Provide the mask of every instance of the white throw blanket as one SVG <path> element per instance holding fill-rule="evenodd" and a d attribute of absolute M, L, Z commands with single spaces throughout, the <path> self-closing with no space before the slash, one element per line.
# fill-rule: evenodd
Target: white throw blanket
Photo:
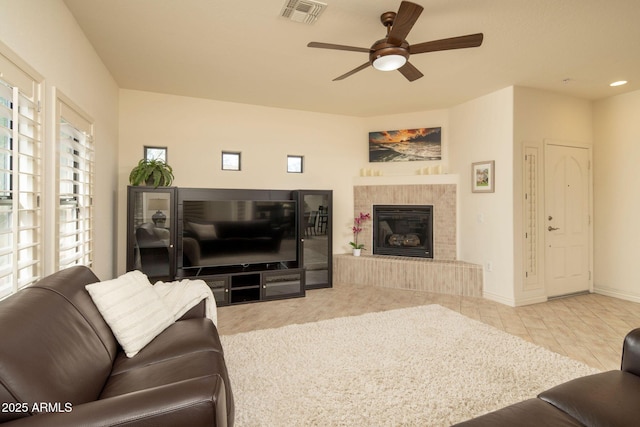
<path fill-rule="evenodd" d="M 199 303 L 200 301 L 205 300 L 205 309 L 206 317 L 210 319 L 217 327 L 217 308 L 214 296 L 209 286 L 202 280 L 183 279 L 179 281 L 167 282 L 157 281 L 153 287 L 173 315 L 176 321 L 190 309 Z"/>

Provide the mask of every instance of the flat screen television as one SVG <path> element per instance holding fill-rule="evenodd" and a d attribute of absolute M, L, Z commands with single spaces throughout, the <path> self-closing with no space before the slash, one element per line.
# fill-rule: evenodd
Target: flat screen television
<path fill-rule="evenodd" d="M 184 200 L 182 207 L 182 269 L 198 269 L 225 266 L 245 266 L 259 264 L 272 264 L 285 263 L 297 260 L 297 249 L 296 226 L 297 209 L 296 200 Z"/>

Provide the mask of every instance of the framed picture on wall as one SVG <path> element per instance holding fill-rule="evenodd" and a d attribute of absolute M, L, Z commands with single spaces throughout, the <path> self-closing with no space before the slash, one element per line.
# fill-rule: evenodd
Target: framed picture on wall
<path fill-rule="evenodd" d="M 479 162 L 472 163 L 472 192 L 479 193 L 490 193 L 495 191 L 495 161 L 485 161 Z"/>
<path fill-rule="evenodd" d="M 431 128 L 423 128 L 369 132 L 369 162 L 392 162 L 442 160 L 441 127 L 433 127 Z"/>

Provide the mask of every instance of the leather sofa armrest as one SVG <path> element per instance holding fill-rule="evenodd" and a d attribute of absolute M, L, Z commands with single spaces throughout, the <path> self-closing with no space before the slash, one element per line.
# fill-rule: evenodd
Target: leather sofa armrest
<path fill-rule="evenodd" d="M 227 426 L 226 399 L 224 382 L 219 375 L 209 375 L 149 389 L 72 406 L 70 412 L 50 413 L 42 413 L 2 424 L 4 426 L 30 426 L 40 427 L 63 426 L 122 426 L 141 427 L 150 425 L 172 427 L 179 425 L 198 426 Z"/>
<path fill-rule="evenodd" d="M 640 328 L 637 328 L 628 333 L 624 339 L 622 355 L 621 370 L 635 375 L 640 376 Z"/>
<path fill-rule="evenodd" d="M 202 318 L 206 317 L 206 305 L 205 300 L 201 300 L 200 302 L 190 309 L 182 316 L 178 320 L 183 320 L 195 318 Z"/>

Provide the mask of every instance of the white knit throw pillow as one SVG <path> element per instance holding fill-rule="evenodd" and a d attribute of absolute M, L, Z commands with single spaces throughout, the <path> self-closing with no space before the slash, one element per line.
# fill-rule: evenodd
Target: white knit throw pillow
<path fill-rule="evenodd" d="M 159 334 L 174 322 L 173 316 L 160 297 L 154 290 L 146 275 L 139 271 L 131 271 L 115 279 L 86 285 L 86 288 L 95 304 L 128 357 L 133 357 Z"/>

